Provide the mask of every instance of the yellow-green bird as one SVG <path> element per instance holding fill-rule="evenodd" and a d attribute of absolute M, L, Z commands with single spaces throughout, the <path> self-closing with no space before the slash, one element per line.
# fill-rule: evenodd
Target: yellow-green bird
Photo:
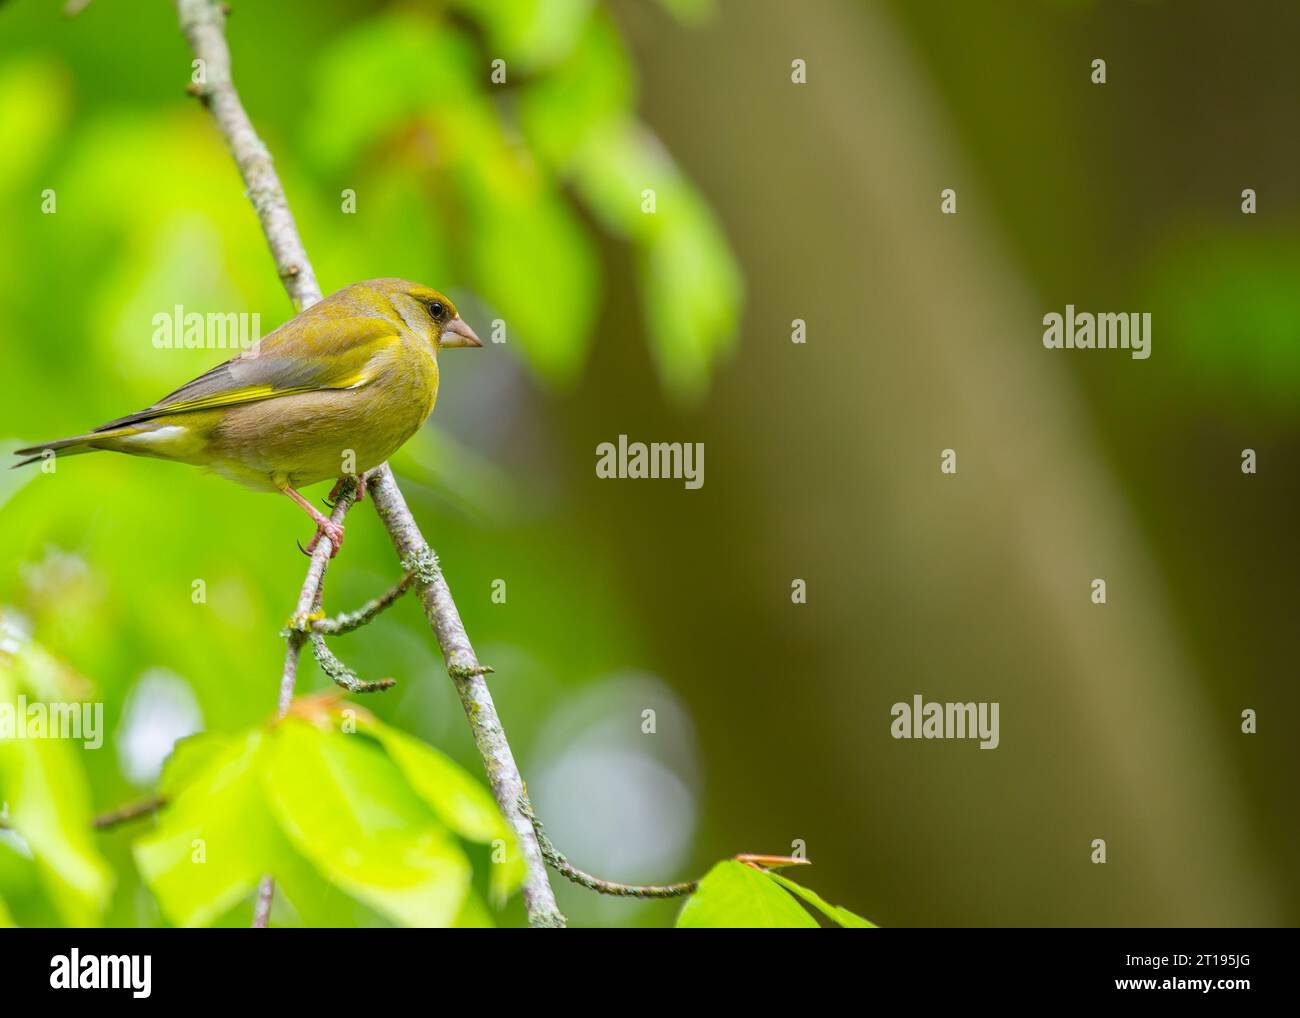
<path fill-rule="evenodd" d="M 414 434 L 434 408 L 439 383 L 438 350 L 451 347 L 481 347 L 481 342 L 448 297 L 429 287 L 401 279 L 385 278 L 357 283 L 334 293 L 277 328 L 249 350 L 217 366 L 152 405 L 83 434 L 16 450 L 27 457 L 15 467 L 43 459 L 50 449 L 61 455 L 108 450 L 199 465 L 257 490 L 283 492 L 310 514 L 317 528 L 308 551 L 326 534 L 336 555 L 344 536 L 343 527 L 332 522 L 298 492 L 299 488 L 330 478 L 359 477 L 382 463 Z"/>

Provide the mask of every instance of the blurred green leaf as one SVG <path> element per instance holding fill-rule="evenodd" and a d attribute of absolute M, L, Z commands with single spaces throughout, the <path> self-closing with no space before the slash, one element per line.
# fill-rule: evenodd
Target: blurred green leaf
<path fill-rule="evenodd" d="M 374 742 L 364 736 L 328 732 L 292 715 L 276 727 L 263 777 L 263 786 L 284 831 L 294 846 L 334 883 L 398 922 L 413 926 L 448 926 L 456 919 L 470 889 L 471 867 L 461 850 L 409 788 L 401 772 Z"/>
<path fill-rule="evenodd" d="M 518 112 L 520 125 L 533 151 L 555 169 L 563 169 L 574 152 L 586 143 L 589 135 L 598 128 L 631 114 L 634 95 L 632 67 L 616 25 L 606 12 L 600 12 L 590 19 L 571 55 L 547 73 L 528 83 L 519 91 Z"/>
<path fill-rule="evenodd" d="M 345 714 L 333 697 L 300 699 L 287 719 L 238 737 L 199 735 L 180 741 L 168 761 L 160 787 L 170 800 L 160 814 L 159 828 L 136 843 L 137 864 L 170 920 L 182 925 L 209 925 L 250 893 L 265 872 L 276 876 L 299 919 L 311 925 L 331 925 L 357 916 L 352 898 L 396 922 L 414 926 L 491 925 L 491 919 L 470 892 L 471 864 L 447 828 L 471 840 L 491 843 L 494 861 L 488 880 L 495 896 L 504 897 L 523 883 L 523 859 L 514 836 L 487 791 L 442 754 L 361 711 Z M 344 730 L 344 719 L 357 719 L 357 728 Z"/>
<path fill-rule="evenodd" d="M 570 52 L 594 4 L 594 0 L 454 0 L 456 6 L 480 22 L 488 35 L 489 59 L 504 58 L 508 63 L 517 62 L 523 72 L 534 71 L 561 59 Z M 489 70 L 485 67 L 483 73 L 485 79 Z"/>
<path fill-rule="evenodd" d="M 216 764 L 225 756 L 240 753 L 241 747 L 239 737 L 210 733 L 200 733 L 177 741 L 165 763 L 158 790 L 159 795 L 165 798 L 171 798 L 179 795 L 200 779 L 202 773 Z"/>
<path fill-rule="evenodd" d="M 14 924 L 29 927 L 50 927 L 68 924 L 68 920 L 60 911 L 55 902 L 45 889 L 38 864 L 30 855 L 30 848 L 19 834 L 10 830 L 0 832 L 0 896 Z"/>
<path fill-rule="evenodd" d="M 461 7 L 478 19 L 509 60 L 520 54 L 547 70 L 521 84 L 516 112 L 527 146 L 520 145 L 503 110 L 489 100 L 488 69 L 477 67 L 472 49 L 456 28 L 409 13 L 361 25 L 321 56 L 307 132 L 310 147 L 323 167 L 335 173 L 382 144 L 389 158 L 420 167 L 429 186 L 423 195 L 411 190 L 399 209 L 376 207 L 390 188 L 358 184 L 358 202 L 369 202 L 368 222 L 385 224 L 379 235 L 407 237 L 412 217 L 428 219 L 431 234 L 466 246 L 468 282 L 502 318 L 535 372 L 555 384 L 570 383 L 587 357 L 600 289 L 600 268 L 585 231 L 570 209 L 552 173 L 568 178 L 606 227 L 636 242 L 646 329 L 660 377 L 673 394 L 685 400 L 702 395 L 714 364 L 734 347 L 743 292 L 739 269 L 710 209 L 651 132 L 631 117 L 634 92 L 631 67 L 615 24 L 605 12 L 588 15 L 586 2 L 464 2 Z M 643 193 L 655 191 L 655 211 L 643 211 Z M 448 206 L 427 215 L 429 203 Z M 433 75 L 412 70 L 435 67 Z"/>
<path fill-rule="evenodd" d="M 457 765 L 433 748 L 391 727 L 368 718 L 359 724 L 359 731 L 372 736 L 381 744 L 417 794 L 448 827 L 470 840 L 488 843 L 495 838 L 512 836 L 494 801 L 484 788 Z"/>
<path fill-rule="evenodd" d="M 300 925 L 311 928 L 329 928 L 385 925 L 386 918 L 331 882 L 308 860 L 298 852 L 277 832 L 281 844 L 274 871 L 276 897 L 273 902 L 272 924 Z M 290 916 L 288 921 L 282 922 L 284 916 Z"/>
<path fill-rule="evenodd" d="M 494 926 L 490 913 L 479 895 L 471 891 L 467 896 L 465 901 L 453 924 L 456 928 L 490 928 Z"/>
<path fill-rule="evenodd" d="M 660 376 L 671 392 L 683 399 L 698 398 L 706 386 L 712 364 L 735 347 L 743 292 L 741 273 L 712 212 L 650 131 L 629 120 L 619 120 L 593 133 L 572 161 L 571 172 L 579 192 L 610 229 L 631 237 L 638 247 L 643 315 Z"/>
<path fill-rule="evenodd" d="M 682 907 L 676 924 L 678 928 L 817 928 L 818 924 L 806 909 L 770 878 L 769 874 L 734 860 L 717 863 L 701 881 L 698 888 Z"/>
<path fill-rule="evenodd" d="M 349 29 L 320 54 L 312 71 L 311 103 L 302 125 L 307 149 L 323 168 L 336 173 L 378 142 L 391 138 L 399 127 L 443 109 L 455 109 L 477 100 L 475 80 L 487 81 L 487 68 L 477 68 L 473 49 L 461 33 L 415 12 L 401 12 L 365 21 Z M 454 137 L 433 138 L 435 146 L 455 144 Z"/>
<path fill-rule="evenodd" d="M 659 373 L 671 392 L 690 400 L 703 395 L 713 363 L 734 349 L 743 290 L 739 272 L 719 227 L 708 209 L 693 191 L 681 192 L 681 205 L 668 214 L 663 232 L 649 243 L 642 256 L 642 309 Z"/>
<path fill-rule="evenodd" d="M 1300 276 L 1300 245 L 1293 235 L 1201 229 L 1174 238 L 1153 256 L 1149 291 L 1144 306 L 1156 306 L 1159 335 L 1152 350 L 1159 350 L 1161 337 L 1178 338 L 1154 355 L 1169 358 L 1221 402 L 1295 417 L 1297 411 L 1296 391 L 1300 386 L 1300 290 L 1294 283 Z"/>
<path fill-rule="evenodd" d="M 485 843 L 499 842 L 504 861 L 493 863 L 490 876 L 494 896 L 501 900 L 522 884 L 526 871 L 524 858 L 514 833 L 503 817 L 495 801 L 484 787 L 450 759 L 431 747 L 394 728 L 372 721 L 360 725 L 360 730 L 372 735 L 381 743 L 412 788 L 449 828 L 467 839 Z"/>
<path fill-rule="evenodd" d="M 47 156 L 54 140 L 63 129 L 69 113 L 70 88 L 66 72 L 55 63 L 38 57 L 22 57 L 0 64 L 0 138 L 22 139 L 22 144 L 8 146 L 4 160 L 0 160 L 0 194 L 6 194 L 31 175 Z M 27 197 L 26 201 L 34 215 L 40 208 L 40 191 Z"/>
<path fill-rule="evenodd" d="M 469 157 L 458 163 L 456 174 L 467 215 L 472 280 L 487 302 L 500 312 L 507 325 L 509 340 L 520 343 L 534 371 L 554 383 L 567 383 L 575 377 L 590 347 L 600 273 L 590 243 L 573 213 L 527 153 L 505 143 L 491 118 L 479 119 L 465 110 L 455 129 L 463 136 L 480 139 Z"/>
<path fill-rule="evenodd" d="M 598 265 L 585 232 L 552 179 L 504 126 L 495 106 L 486 99 L 487 67 L 478 68 L 471 46 L 457 28 L 405 13 L 360 26 L 320 57 L 318 85 L 306 129 L 309 147 L 323 167 L 337 175 L 365 152 L 385 179 L 396 173 L 393 165 L 409 166 L 411 186 L 398 206 L 384 180 L 352 181 L 358 192 L 358 217 L 379 225 L 370 235 L 395 237 L 398 245 L 411 238 L 434 250 L 464 247 L 464 278 L 506 322 L 511 342 L 516 342 L 535 371 L 555 384 L 574 378 L 589 349 L 599 283 Z M 450 274 L 453 262 L 440 256 L 430 269 Z M 423 218 L 428 229 L 413 229 Z"/>
<path fill-rule="evenodd" d="M 198 736 L 186 741 L 186 749 L 172 758 L 178 774 L 164 776 L 163 787 L 171 790 L 169 803 L 159 812 L 157 829 L 139 839 L 133 846 L 138 867 L 169 920 L 180 926 L 206 926 L 251 893 L 264 873 L 280 868 L 275 826 L 262 793 L 259 760 L 267 734 L 257 729 L 238 739 L 215 740 L 211 751 L 204 745 L 208 737 Z M 190 779 L 183 789 L 179 787 L 182 776 Z"/>
<path fill-rule="evenodd" d="M 23 838 L 34 859 L 42 884 L 65 923 L 71 926 L 91 926 L 100 923 L 111 890 L 112 874 L 93 841 L 93 813 L 87 780 L 78 757 L 79 745 L 51 737 L 0 737 L 0 801 L 8 804 L 10 826 Z M 0 628 L 0 706 L 14 721 L 30 704 L 56 702 L 49 682 L 60 666 L 38 646 Z M 31 696 L 31 702 L 18 699 Z"/>

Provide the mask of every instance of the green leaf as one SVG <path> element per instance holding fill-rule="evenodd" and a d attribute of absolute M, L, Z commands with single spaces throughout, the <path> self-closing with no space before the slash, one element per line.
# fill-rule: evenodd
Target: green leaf
<path fill-rule="evenodd" d="M 471 891 L 467 897 L 464 904 L 453 925 L 458 928 L 492 928 L 493 924 L 491 916 L 482 900 L 478 895 Z"/>
<path fill-rule="evenodd" d="M 643 314 L 659 373 L 669 391 L 686 400 L 699 399 L 706 388 L 712 364 L 735 347 L 743 288 L 739 273 L 726 242 L 709 209 L 693 191 L 681 191 L 681 205 L 666 217 L 664 230 L 648 244 L 641 263 Z"/>
<path fill-rule="evenodd" d="M 70 926 L 90 926 L 100 923 L 112 886 L 112 874 L 94 844 L 90 792 L 76 744 L 58 738 L 0 738 L 0 801 L 8 802 L 12 829 L 21 835 L 34 858 L 41 882 L 63 920 Z M 15 720 L 24 704 L 17 698 L 39 689 L 48 697 L 60 666 L 36 645 L 13 638 L 0 651 L 0 702 Z"/>
<path fill-rule="evenodd" d="M 198 735 L 179 742 L 167 763 L 160 787 L 171 802 L 160 814 L 159 828 L 136 844 L 137 863 L 170 921 L 183 925 L 212 924 L 252 891 L 263 873 L 273 874 L 282 893 L 279 922 L 326 926 L 376 920 L 374 913 L 406 925 L 492 925 L 482 901 L 470 892 L 471 865 L 447 828 L 471 840 L 490 843 L 495 860 L 489 882 L 494 895 L 502 898 L 523 883 L 523 857 L 513 833 L 485 788 L 441 753 L 361 712 L 359 733 L 340 732 L 336 708 L 300 702 L 300 710 L 269 730 L 257 729 L 243 736 Z"/>
<path fill-rule="evenodd" d="M 802 899 L 842 927 L 851 928 L 876 928 L 874 924 L 843 907 L 831 905 L 813 891 L 775 872 L 769 872 L 767 875 L 781 886 Z"/>
<path fill-rule="evenodd" d="M 93 843 L 93 817 L 85 775 L 70 746 L 53 739 L 24 739 L 8 743 L 4 797 L 10 802 L 12 827 L 25 839 L 37 862 L 42 881 L 69 926 L 90 926 L 100 922 L 113 881 L 109 869 Z"/>
<path fill-rule="evenodd" d="M 518 106 L 519 122 L 533 150 L 554 169 L 564 169 L 575 151 L 581 148 L 593 131 L 632 114 L 634 95 L 632 66 L 617 27 L 609 13 L 601 12 L 589 21 L 572 54 L 545 75 L 525 85 L 520 91 Z"/>
<path fill-rule="evenodd" d="M 1154 356 L 1168 359 L 1175 372 L 1170 383 L 1181 397 L 1221 413 L 1246 414 L 1249 421 L 1265 414 L 1293 422 L 1300 413 L 1295 394 L 1300 384 L 1300 290 L 1293 284 L 1300 272 L 1300 242 L 1292 231 L 1242 230 L 1226 227 L 1186 227 L 1153 252 L 1140 306 L 1154 309 L 1163 337 L 1178 337 Z"/>
<path fill-rule="evenodd" d="M 385 925 L 385 918 L 350 894 L 332 883 L 308 860 L 292 846 L 277 829 L 276 835 L 280 843 L 273 875 L 276 883 L 276 898 L 273 904 L 272 923 L 276 925 L 296 925 L 319 928 L 371 927 Z"/>
<path fill-rule="evenodd" d="M 394 135 L 409 122 L 442 109 L 455 109 L 479 100 L 474 80 L 487 81 L 488 68 L 480 67 L 469 41 L 460 33 L 442 26 L 415 12 L 406 11 L 365 21 L 346 31 L 318 57 L 313 71 L 310 106 L 303 127 L 309 152 L 322 167 L 337 173 L 375 144 Z"/>
<path fill-rule="evenodd" d="M 262 784 L 282 829 L 297 850 L 332 882 L 399 923 L 414 926 L 449 926 L 458 918 L 470 888 L 471 866 L 462 851 L 425 805 L 410 789 L 401 771 L 369 737 L 322 730 L 292 715 L 276 727 L 269 742 Z"/>
<path fill-rule="evenodd" d="M 199 778 L 202 773 L 218 761 L 223 755 L 239 751 L 239 737 L 209 733 L 198 733 L 178 740 L 174 745 L 164 764 L 158 790 L 160 797 L 169 798 L 177 795 Z"/>
<path fill-rule="evenodd" d="M 557 385 L 571 382 L 582 365 L 591 342 L 600 271 L 587 234 L 550 177 L 517 145 L 508 144 L 491 112 L 468 107 L 446 120 L 447 130 L 459 140 L 455 177 L 467 216 L 471 275 L 475 288 L 508 324 L 510 341 L 518 341 L 534 371 Z"/>
<path fill-rule="evenodd" d="M 659 374 L 669 391 L 683 400 L 697 399 L 704 391 L 712 365 L 735 347 L 744 288 L 740 271 L 724 235 L 711 210 L 649 129 L 625 118 L 594 131 L 572 161 L 570 172 L 579 194 L 609 228 L 630 237 L 638 247 L 644 321 Z M 654 192 L 653 211 L 648 211 L 647 195 Z"/>
<path fill-rule="evenodd" d="M 496 838 L 513 836 L 491 796 L 483 786 L 441 752 L 398 730 L 369 718 L 358 722 L 359 730 L 379 741 L 415 791 L 449 828 L 472 841 L 489 842 Z"/>
<path fill-rule="evenodd" d="M 572 48 L 594 4 L 594 0 L 456 0 L 456 5 L 481 23 L 488 36 L 489 57 L 517 61 L 522 71 L 534 71 L 563 58 Z"/>
<path fill-rule="evenodd" d="M 701 881 L 699 886 L 682 908 L 676 924 L 678 928 L 817 928 L 818 924 L 806 909 L 770 878 L 770 874 L 733 860 L 726 860 L 715 865 Z"/>
<path fill-rule="evenodd" d="M 0 66 L 0 137 L 22 137 L 25 143 L 12 149 L 0 163 L 0 194 L 6 194 L 39 166 L 62 131 L 68 118 L 71 79 L 67 68 L 50 58 L 24 57 L 11 59 Z"/>
<path fill-rule="evenodd" d="M 54 904 L 44 892 L 38 867 L 21 838 L 12 832 L 0 833 L 0 900 L 4 901 L 15 924 L 31 927 L 51 927 L 66 922 L 57 911 Z"/>
<path fill-rule="evenodd" d="M 168 919 L 178 926 L 207 926 L 252 892 L 263 874 L 279 868 L 281 843 L 263 795 L 258 771 L 266 734 L 257 729 L 243 737 L 227 739 L 198 736 L 184 741 L 185 748 L 174 756 L 163 779 L 163 787 L 171 789 L 171 799 L 159 813 L 157 828 L 134 843 L 136 863 Z"/>
<path fill-rule="evenodd" d="M 501 842 L 493 845 L 494 858 L 500 851 L 504 861 L 491 864 L 490 879 L 494 898 L 502 900 L 522 884 L 526 871 L 523 854 L 513 830 L 509 826 L 494 800 L 482 784 L 440 752 L 395 728 L 367 719 L 359 725 L 360 729 L 376 738 L 383 746 L 415 792 L 450 829 L 470 840 L 485 843 Z"/>

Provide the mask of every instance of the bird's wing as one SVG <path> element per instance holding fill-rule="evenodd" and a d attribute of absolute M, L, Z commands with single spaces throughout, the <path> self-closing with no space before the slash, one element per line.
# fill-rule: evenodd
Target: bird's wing
<path fill-rule="evenodd" d="M 264 338 L 256 350 L 248 351 L 215 367 L 145 409 L 100 426 L 96 432 L 118 428 L 169 415 L 244 404 L 302 392 L 356 388 L 371 381 L 390 346 L 401 341 L 394 326 L 380 318 L 354 317 L 314 323 L 290 332 L 277 330 Z"/>

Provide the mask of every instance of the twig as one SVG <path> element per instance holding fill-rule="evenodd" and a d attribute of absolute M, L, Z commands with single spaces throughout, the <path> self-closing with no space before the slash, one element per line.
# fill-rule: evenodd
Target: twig
<path fill-rule="evenodd" d="M 92 822 L 93 827 L 100 830 L 107 829 L 122 823 L 151 814 L 164 805 L 166 800 L 161 796 L 152 796 L 147 798 L 95 816 Z M 0 816 L 0 830 L 11 829 L 12 825 L 5 817 Z"/>
<path fill-rule="evenodd" d="M 535 814 L 526 793 L 519 800 L 519 809 L 532 822 L 543 856 L 548 864 L 567 879 L 580 886 L 604 895 L 653 899 L 681 897 L 695 893 L 701 883 L 698 879 L 663 885 L 632 885 L 599 878 L 573 866 L 553 844 L 545 833 L 543 824 Z M 759 871 L 810 864 L 810 860 L 800 857 L 745 853 L 731 857 L 736 861 Z"/>
<path fill-rule="evenodd" d="M 333 617 L 313 620 L 310 624 L 311 631 L 316 634 L 337 635 L 350 632 L 368 623 L 393 604 L 408 591 L 414 580 L 414 574 L 408 571 L 396 585 L 380 597 L 372 599 L 356 611 L 343 613 Z"/>
<path fill-rule="evenodd" d="M 309 637 L 315 658 L 324 673 L 338 685 L 352 693 L 368 693 L 386 690 L 397 683 L 393 678 L 386 678 L 373 681 L 362 681 L 355 672 L 330 651 L 322 635 L 312 632 Z"/>
<path fill-rule="evenodd" d="M 681 897 L 694 893 L 700 881 L 694 880 L 664 885 L 631 885 L 598 878 L 575 867 L 556 848 L 544 831 L 542 822 L 538 819 L 532 809 L 531 804 L 525 794 L 519 801 L 519 809 L 532 823 L 540 849 L 547 863 L 568 880 L 587 889 L 606 895 L 652 899 Z"/>
<path fill-rule="evenodd" d="M 368 474 L 367 490 L 405 568 L 415 574 L 415 588 L 466 713 L 496 801 L 518 837 L 527 867 L 523 893 L 531 927 L 559 928 L 565 925 L 550 885 L 544 858 L 532 823 L 519 808 L 519 801 L 525 792 L 522 778 L 483 675 L 485 670 L 476 657 L 436 557 L 419 530 L 387 463 Z"/>
<path fill-rule="evenodd" d="M 333 548 L 329 537 L 322 533 L 311 558 L 306 576 L 289 626 L 286 631 L 286 648 L 277 705 L 277 716 L 282 719 L 287 713 L 292 702 L 302 646 L 307 638 L 307 621 L 318 609 L 322 599 L 324 575 L 332 556 Z M 274 890 L 273 876 L 266 875 L 259 885 L 254 912 L 252 928 L 266 928 L 269 922 Z M 330 518 L 335 523 L 341 525 L 354 502 L 355 487 L 350 482 L 342 486 Z"/>
<path fill-rule="evenodd" d="M 517 799 L 523 792 L 523 782 L 458 613 L 432 553 L 412 517 L 386 463 L 367 476 L 376 508 L 402 558 L 421 562 L 421 572 L 414 582 L 466 711 L 496 800 L 519 838 L 526 865 L 523 895 L 531 927 L 564 927 L 564 918 L 558 909 L 532 825 L 518 810 Z M 191 90 L 211 111 L 235 158 L 282 280 L 295 306 L 301 310 L 321 300 L 321 293 L 266 146 L 257 135 L 233 85 L 222 11 L 213 0 L 176 0 L 181 27 L 202 67 L 203 80 L 192 83 Z M 280 689 L 279 712 L 283 717 L 292 699 L 299 653 L 306 634 L 301 627 L 319 609 L 323 576 L 332 547 L 323 534 L 315 551 L 294 617 L 300 627 L 291 627 Z M 274 891 L 273 879 L 267 875 L 259 886 L 253 926 L 266 927 Z M 352 502 L 351 488 L 341 493 L 331 518 L 340 524 Z"/>
<path fill-rule="evenodd" d="M 117 809 L 96 816 L 93 823 L 94 828 L 102 830 L 110 828 L 120 823 L 139 818 L 154 812 L 164 805 L 165 799 L 161 796 L 153 796 L 134 803 L 127 804 Z"/>

